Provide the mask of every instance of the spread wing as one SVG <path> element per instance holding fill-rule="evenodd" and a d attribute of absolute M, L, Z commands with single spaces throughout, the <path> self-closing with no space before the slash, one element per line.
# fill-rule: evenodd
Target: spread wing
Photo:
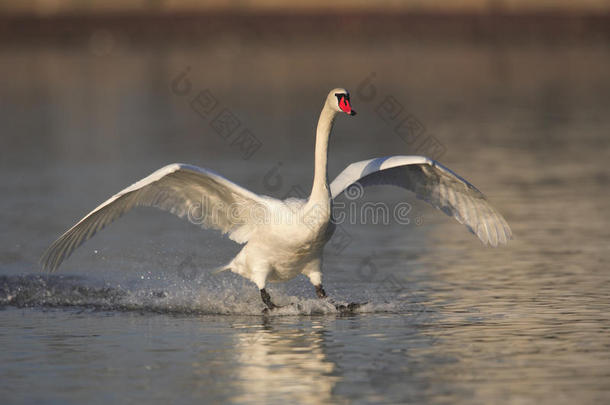
<path fill-rule="evenodd" d="M 505 219 L 491 205 L 483 194 L 474 186 L 448 168 L 433 160 L 423 156 L 391 156 L 362 161 L 350 164 L 330 185 L 332 198 L 335 199 L 351 186 L 356 183 L 363 187 L 375 185 L 392 185 L 401 187 L 414 192 L 416 196 L 453 217 L 459 222 L 463 224 L 485 244 L 489 244 L 495 247 L 500 243 L 505 244 L 512 236 L 512 232 Z"/>
<path fill-rule="evenodd" d="M 190 165 L 177 163 L 166 166 L 119 192 L 93 210 L 50 245 L 41 258 L 42 267 L 53 271 L 80 245 L 113 221 L 136 206 L 152 206 L 169 212 L 180 217 L 187 217 L 190 221 L 203 227 L 216 229 L 228 234 L 231 239 L 239 243 L 246 243 L 256 224 L 252 217 L 253 212 L 261 213 L 268 208 L 265 199 L 208 170 Z"/>

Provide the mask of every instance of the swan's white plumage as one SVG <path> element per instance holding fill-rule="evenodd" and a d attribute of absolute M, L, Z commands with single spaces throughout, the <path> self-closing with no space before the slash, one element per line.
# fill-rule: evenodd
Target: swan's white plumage
<path fill-rule="evenodd" d="M 500 243 L 506 243 L 512 236 L 511 230 L 505 220 L 489 203 L 484 195 L 473 185 L 440 163 L 424 156 L 389 156 L 352 163 L 337 176 L 330 186 L 332 198 L 337 198 L 352 185 L 356 183 L 363 187 L 375 185 L 392 185 L 402 187 L 415 193 L 417 197 L 429 203 L 436 208 L 455 218 L 459 222 L 463 224 L 485 244 L 496 246 Z"/>
<path fill-rule="evenodd" d="M 221 269 L 230 270 L 247 278 L 263 290 L 267 281 L 286 281 L 300 274 L 306 275 L 314 285 L 321 288 L 322 255 L 324 246 L 333 234 L 334 226 L 331 221 L 332 200 L 338 197 L 351 185 L 357 182 L 364 187 L 385 184 L 400 186 L 412 191 L 421 198 L 464 224 L 484 242 L 494 246 L 511 238 L 511 231 L 504 219 L 475 187 L 439 163 L 423 156 L 394 156 L 367 160 L 350 164 L 329 186 L 327 180 L 327 150 L 329 137 L 336 115 L 342 113 L 355 114 L 349 103 L 349 93 L 342 88 L 331 90 L 326 99 L 318 123 L 316 135 L 314 178 L 311 194 L 307 200 L 290 199 L 283 201 L 253 193 L 209 170 L 186 164 L 172 164 L 162 168 L 118 193 L 97 207 L 52 243 L 41 259 L 44 268 L 55 270 L 77 247 L 111 222 L 136 206 L 152 206 L 168 211 L 180 217 L 189 216 L 189 220 L 207 228 L 217 229 L 229 235 L 232 240 L 245 245 L 235 258 Z M 261 295 L 269 308 L 274 307 L 265 291 Z"/>

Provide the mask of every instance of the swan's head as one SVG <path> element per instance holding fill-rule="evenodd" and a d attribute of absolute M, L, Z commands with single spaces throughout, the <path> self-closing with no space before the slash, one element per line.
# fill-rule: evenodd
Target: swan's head
<path fill-rule="evenodd" d="M 326 101 L 329 106 L 335 111 L 339 112 L 343 112 L 351 116 L 356 115 L 356 112 L 351 108 L 350 97 L 349 93 L 346 89 L 342 88 L 334 88 L 329 94 Z"/>

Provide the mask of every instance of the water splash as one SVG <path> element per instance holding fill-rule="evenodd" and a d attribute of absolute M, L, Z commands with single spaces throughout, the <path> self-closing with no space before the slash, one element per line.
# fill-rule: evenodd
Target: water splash
<path fill-rule="evenodd" d="M 197 283 L 190 285 L 176 283 L 160 288 L 141 286 L 134 288 L 115 286 L 77 276 L 49 275 L 16 275 L 14 276 L 0 276 L 0 309 L 7 306 L 13 306 L 23 308 L 34 307 L 80 307 L 111 311 L 137 311 L 161 313 L 192 314 L 259 315 L 264 307 L 256 290 L 242 283 L 237 283 L 232 280 L 223 280 L 220 286 L 203 286 Z M 339 314 L 332 303 L 314 298 L 306 298 L 275 291 L 274 297 L 283 307 L 273 312 L 272 316 Z M 409 311 L 408 305 L 398 299 L 394 302 L 376 302 L 372 300 L 354 312 L 360 313 L 385 312 L 400 312 Z M 348 302 L 337 301 L 342 305 Z"/>

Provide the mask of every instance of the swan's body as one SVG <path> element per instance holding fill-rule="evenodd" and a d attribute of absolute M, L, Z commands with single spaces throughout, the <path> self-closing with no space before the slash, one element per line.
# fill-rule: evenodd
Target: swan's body
<path fill-rule="evenodd" d="M 314 180 L 311 194 L 307 200 L 294 199 L 282 200 L 255 194 L 211 171 L 187 164 L 172 164 L 162 168 L 115 195 L 95 209 L 67 231 L 48 248 L 41 260 L 44 267 L 53 271 L 82 243 L 111 222 L 135 206 L 154 206 L 190 220 L 206 228 L 219 229 L 237 243 L 246 244 L 235 258 L 220 270 L 230 270 L 254 282 L 261 291 L 262 299 L 270 310 L 276 307 L 265 290 L 266 283 L 290 280 L 299 274 L 308 276 L 321 299 L 326 297 L 322 284 L 322 251 L 335 229 L 331 220 L 332 202 L 355 182 L 364 187 L 372 185 L 389 184 L 402 187 L 414 192 L 417 196 L 466 225 L 483 243 L 495 246 L 511 238 L 511 230 L 504 219 L 475 187 L 439 163 L 423 156 L 394 156 L 363 161 L 349 165 L 329 186 L 327 176 L 327 150 L 329 138 L 336 115 L 341 112 L 354 115 L 349 102 L 349 93 L 343 89 L 334 89 L 328 95 L 319 120 L 316 135 Z"/>

